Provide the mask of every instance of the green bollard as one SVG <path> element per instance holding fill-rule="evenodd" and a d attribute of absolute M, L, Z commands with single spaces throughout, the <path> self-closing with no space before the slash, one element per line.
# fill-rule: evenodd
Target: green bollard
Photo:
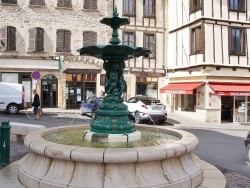
<path fill-rule="evenodd" d="M 0 145 L 0 165 L 5 166 L 9 164 L 10 162 L 10 131 L 11 127 L 10 126 L 10 122 L 2 122 L 2 124 L 0 128 Z"/>

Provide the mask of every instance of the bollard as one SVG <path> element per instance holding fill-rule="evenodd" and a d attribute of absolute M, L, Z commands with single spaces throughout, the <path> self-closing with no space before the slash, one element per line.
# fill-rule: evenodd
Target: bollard
<path fill-rule="evenodd" d="M 0 164 L 1 166 L 5 166 L 9 164 L 10 162 L 10 127 L 11 129 L 9 120 L 8 122 L 2 122 L 2 124 L 0 128 Z"/>

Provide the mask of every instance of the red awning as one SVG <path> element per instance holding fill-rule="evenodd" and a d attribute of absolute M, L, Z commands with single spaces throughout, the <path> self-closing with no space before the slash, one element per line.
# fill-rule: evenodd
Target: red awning
<path fill-rule="evenodd" d="M 234 83 L 236 84 L 219 83 L 209 83 L 208 85 L 214 90 L 216 95 L 234 96 L 250 96 L 250 84 L 240 84 Z"/>
<path fill-rule="evenodd" d="M 204 83 L 202 82 L 196 82 L 194 83 L 171 83 L 168 85 L 160 89 L 160 93 L 165 93 L 169 94 L 167 93 L 174 94 L 193 94 L 193 90 L 198 87 L 202 85 Z"/>

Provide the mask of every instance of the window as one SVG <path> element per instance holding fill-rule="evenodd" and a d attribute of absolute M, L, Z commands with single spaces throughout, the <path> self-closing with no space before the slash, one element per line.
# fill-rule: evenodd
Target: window
<path fill-rule="evenodd" d="M 202 53 L 203 51 L 203 36 L 202 27 L 200 26 L 192 29 L 191 30 L 191 43 L 190 41 L 191 47 L 191 54 L 193 54 Z"/>
<path fill-rule="evenodd" d="M 229 54 L 234 55 L 245 55 L 245 30 L 240 28 L 229 28 Z"/>
<path fill-rule="evenodd" d="M 45 0 L 30 0 L 30 5 L 35 5 L 44 6 L 45 4 Z"/>
<path fill-rule="evenodd" d="M 31 28 L 29 31 L 29 51 L 33 52 L 34 51 L 44 51 L 44 29 L 42 28 Z"/>
<path fill-rule="evenodd" d="M 136 5 L 135 2 L 136 4 L 135 0 L 123 0 L 123 15 L 128 16 L 135 16 L 135 9 L 136 11 L 135 6 Z"/>
<path fill-rule="evenodd" d="M 190 0 L 190 13 L 192 13 L 198 11 L 202 9 L 202 0 Z"/>
<path fill-rule="evenodd" d="M 57 6 L 60 7 L 66 7 L 71 8 L 72 7 L 71 0 L 58 0 L 58 2 Z"/>
<path fill-rule="evenodd" d="M 182 94 L 181 97 L 181 111 L 195 112 L 196 110 L 196 94 L 188 95 L 186 95 Z M 193 92 L 196 93 L 196 90 Z"/>
<path fill-rule="evenodd" d="M 245 0 L 228 0 L 229 6 L 229 10 L 232 11 L 240 11 L 245 12 Z"/>
<path fill-rule="evenodd" d="M 145 18 L 146 17 L 155 17 L 155 0 L 143 0 L 143 4 L 144 10 L 143 10 Z"/>
<path fill-rule="evenodd" d="M 87 46 L 96 45 L 97 43 L 97 34 L 96 32 L 86 31 L 87 32 L 83 32 L 83 46 Z"/>
<path fill-rule="evenodd" d="M 84 0 L 84 7 L 82 8 L 87 9 L 97 10 L 97 0 Z"/>
<path fill-rule="evenodd" d="M 0 31 L 0 44 L 1 50 L 10 51 L 15 51 L 16 49 L 16 28 L 11 26 L 9 26 L 2 28 Z"/>
<path fill-rule="evenodd" d="M 135 46 L 135 33 L 131 32 L 124 32 L 123 37 L 123 45 Z"/>
<path fill-rule="evenodd" d="M 144 34 L 144 47 L 148 49 L 152 52 L 149 56 L 149 58 L 154 58 L 155 56 L 155 50 L 156 46 L 155 41 L 155 35 L 153 34 Z"/>
<path fill-rule="evenodd" d="M 2 3 L 17 4 L 17 0 L 2 0 Z"/>
<path fill-rule="evenodd" d="M 67 30 L 57 30 L 57 46 L 56 51 L 59 52 L 71 52 L 71 31 Z"/>

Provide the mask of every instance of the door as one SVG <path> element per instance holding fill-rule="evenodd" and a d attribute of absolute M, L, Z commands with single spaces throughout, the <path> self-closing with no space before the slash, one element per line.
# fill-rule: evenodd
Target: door
<path fill-rule="evenodd" d="M 67 92 L 66 97 L 66 108 L 69 109 L 76 109 L 78 108 L 77 101 L 77 96 L 79 100 L 79 89 L 77 87 L 77 82 L 67 82 L 66 85 L 66 91 L 67 89 L 66 94 Z"/>
<path fill-rule="evenodd" d="M 57 78 L 53 75 L 45 75 L 41 80 L 41 104 L 42 104 L 41 106 L 45 108 L 55 108 L 57 107 L 57 103 L 58 89 L 57 91 L 58 86 L 58 82 Z"/>

